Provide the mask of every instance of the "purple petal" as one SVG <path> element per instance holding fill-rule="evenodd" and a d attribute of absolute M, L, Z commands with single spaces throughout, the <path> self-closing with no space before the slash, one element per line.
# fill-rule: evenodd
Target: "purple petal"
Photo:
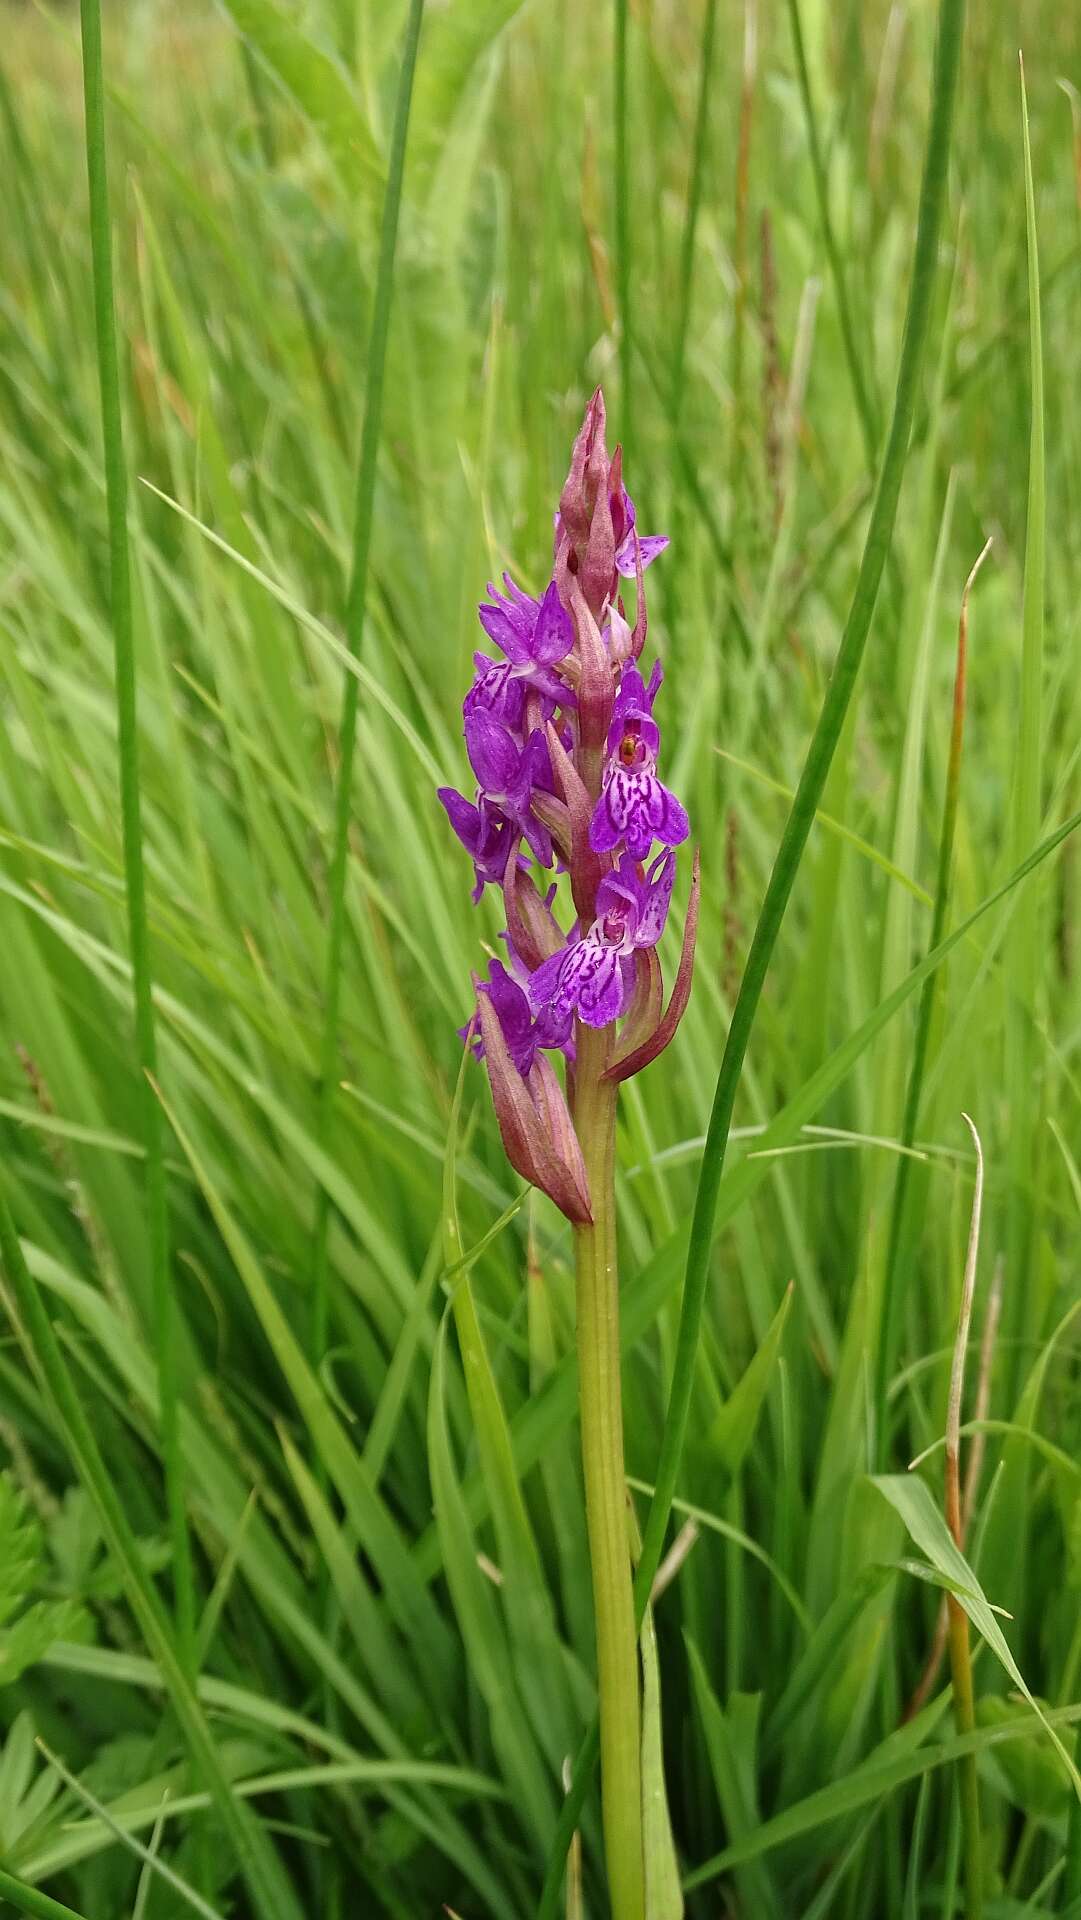
<path fill-rule="evenodd" d="M 553 864 L 553 845 L 549 829 L 531 813 L 527 811 L 522 813 L 519 823 L 523 834 L 534 856 L 540 865 L 547 868 Z"/>
<path fill-rule="evenodd" d="M 472 853 L 479 844 L 482 832 L 482 822 L 478 809 L 455 790 L 448 787 L 442 787 L 437 790 L 437 796 L 444 808 L 454 832 L 468 851 Z"/>
<path fill-rule="evenodd" d="M 624 538 L 616 552 L 615 560 L 616 568 L 623 578 L 633 579 L 636 574 L 633 527 L 631 532 Z M 668 546 L 671 540 L 665 535 L 639 537 L 639 547 L 643 572 Z"/>
<path fill-rule="evenodd" d="M 637 877 L 635 862 L 626 855 L 620 858 L 619 871 L 607 873 L 602 879 L 596 893 L 596 912 L 599 919 L 614 912 L 628 918 L 635 925 L 647 897 L 647 890 Z"/>
<path fill-rule="evenodd" d="M 465 736 L 468 755 L 480 787 L 494 796 L 505 794 L 513 783 L 518 766 L 519 754 L 507 730 L 483 711 L 468 713 L 465 722 Z"/>
<path fill-rule="evenodd" d="M 535 1012 L 541 1012 L 549 1007 L 558 991 L 562 969 L 570 951 L 570 947 L 564 947 L 541 964 L 530 976 L 527 990 L 530 1003 Z"/>
<path fill-rule="evenodd" d="M 576 992 L 578 1015 L 588 1025 L 601 1028 L 620 1016 L 624 1003 L 624 982 L 618 950 L 585 940 L 581 945 L 583 959 L 577 970 Z"/>
<path fill-rule="evenodd" d="M 536 1049 L 529 1003 L 525 992 L 511 977 L 500 961 L 493 959 L 490 966 L 490 981 L 478 990 L 488 994 L 495 1009 L 511 1056 L 520 1073 L 528 1074 Z"/>
<path fill-rule="evenodd" d="M 492 598 L 478 607 L 478 616 L 485 631 L 511 662 L 518 664 L 526 660 L 537 616 L 537 604 L 515 587 L 508 579 L 507 584 L 512 589 L 514 598 L 502 596 L 489 581 L 488 591 Z"/>
<path fill-rule="evenodd" d="M 627 813 L 623 803 L 625 784 L 618 771 L 611 778 L 598 799 L 591 818 L 589 830 L 589 843 L 593 851 L 600 853 L 612 851 L 622 838 L 626 827 Z"/>
<path fill-rule="evenodd" d="M 542 729 L 538 728 L 532 732 L 519 760 L 516 777 L 517 785 L 527 797 L 536 789 L 554 793 L 554 786 L 549 748 L 546 736 Z"/>
<path fill-rule="evenodd" d="M 646 877 L 646 897 L 640 913 L 633 944 L 642 947 L 654 947 L 662 936 L 668 914 L 674 882 L 676 861 L 674 852 L 669 848 L 654 861 Z"/>
<path fill-rule="evenodd" d="M 613 709 L 613 722 L 631 712 L 649 715 L 650 709 L 646 687 L 636 663 L 629 661 L 624 665 Z"/>
<path fill-rule="evenodd" d="M 508 663 L 492 661 L 487 655 L 478 652 L 474 656 L 478 674 L 463 703 L 463 716 L 467 719 L 475 712 L 485 712 L 512 730 L 520 726 L 524 704 L 525 692 L 521 681 L 515 677 L 516 670 Z"/>
<path fill-rule="evenodd" d="M 666 846 L 672 848 L 682 843 L 689 836 L 689 818 L 682 804 L 672 792 L 654 778 L 653 785 L 655 792 L 651 799 L 651 816 L 657 836 Z"/>
<path fill-rule="evenodd" d="M 556 584 L 553 579 L 541 600 L 530 648 L 532 659 L 540 665 L 551 666 L 565 657 L 572 647 L 574 635 L 572 622 L 561 602 Z"/>
<path fill-rule="evenodd" d="M 540 1009 L 535 1025 L 536 1042 L 539 1047 L 563 1049 L 571 1059 L 574 1051 L 570 1044 L 573 1015 L 570 1008 L 553 1003 Z"/>

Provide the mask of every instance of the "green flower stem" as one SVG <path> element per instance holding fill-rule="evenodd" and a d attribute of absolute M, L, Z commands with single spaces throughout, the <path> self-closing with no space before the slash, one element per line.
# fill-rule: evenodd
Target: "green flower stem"
<path fill-rule="evenodd" d="M 612 1029 L 595 1030 L 578 1024 L 574 1112 L 592 1197 L 593 1225 L 576 1229 L 577 1289 L 577 1337 L 583 1465 L 596 1627 L 603 1826 L 613 1920 L 644 1920 L 644 1889 L 641 1811 L 639 1680 L 623 1450 L 618 1279 L 614 1185 L 614 1153 L 617 1086 L 602 1079 L 612 1048 Z"/>

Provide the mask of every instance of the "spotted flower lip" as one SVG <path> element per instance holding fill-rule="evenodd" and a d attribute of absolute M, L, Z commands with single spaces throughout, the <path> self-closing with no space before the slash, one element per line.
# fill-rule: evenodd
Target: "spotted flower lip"
<path fill-rule="evenodd" d="M 589 844 L 596 853 L 612 852 L 622 844 L 636 861 L 647 857 L 655 839 L 670 848 L 682 843 L 689 834 L 689 819 L 679 799 L 657 778 L 656 767 L 661 735 L 651 712 L 662 678 L 658 662 L 647 687 L 633 661 L 624 666 L 607 736 L 607 760 L 601 790 L 590 823 Z"/>

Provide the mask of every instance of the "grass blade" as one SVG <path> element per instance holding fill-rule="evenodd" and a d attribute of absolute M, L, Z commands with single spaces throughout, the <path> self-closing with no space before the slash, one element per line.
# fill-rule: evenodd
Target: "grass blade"
<path fill-rule="evenodd" d="M 145 1154 L 145 1191 L 150 1250 L 150 1269 L 160 1391 L 161 1446 L 171 1538 L 178 1645 L 189 1668 L 194 1656 L 195 1609 L 193 1575 L 178 1430 L 178 1378 L 161 1111 L 151 1083 L 157 1074 L 157 1052 L 144 867 L 134 625 L 127 520 L 127 496 L 112 267 L 112 242 L 106 155 L 100 0 L 81 0 L 81 15 L 87 170 L 89 183 L 94 308 L 109 531 L 109 573 L 125 878 L 139 1076 L 140 1123 Z"/>
<path fill-rule="evenodd" d="M 1009 843 L 1011 858 L 1040 817 L 1042 793 L 1042 723 L 1046 576 L 1046 502 L 1043 355 L 1037 230 L 1024 65 L 1020 63 L 1020 95 L 1024 168 L 1029 305 L 1030 417 L 1029 465 L 1016 756 Z M 1006 1085 L 1010 1106 L 1009 1196 L 1007 1232 L 1008 1332 L 1032 1337 L 1036 1330 L 1043 1296 L 1035 1274 L 1033 1193 L 1042 1128 L 1039 1123 L 1034 1024 L 1040 980 L 1043 915 L 1038 897 L 1030 895 L 1015 924 L 1008 958 L 1012 989 L 1006 1009 L 1005 1046 Z"/>
<path fill-rule="evenodd" d="M 29 1920 L 83 1920 L 83 1916 L 37 1889 L 27 1885 L 0 1868 L 0 1896 L 19 1913 L 29 1916 Z"/>

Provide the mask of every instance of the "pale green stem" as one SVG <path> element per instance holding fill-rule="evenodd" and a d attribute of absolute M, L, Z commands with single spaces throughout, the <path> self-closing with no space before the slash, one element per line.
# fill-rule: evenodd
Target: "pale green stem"
<path fill-rule="evenodd" d="M 583 1465 L 596 1627 L 603 1825 L 612 1920 L 645 1920 L 641 1807 L 639 1677 L 624 1469 L 614 1175 L 616 1085 L 602 1080 L 611 1053 L 613 1029 L 593 1029 L 577 1024 L 574 1112 L 592 1197 L 593 1224 L 576 1230 L 577 1284 L 577 1337 Z"/>

